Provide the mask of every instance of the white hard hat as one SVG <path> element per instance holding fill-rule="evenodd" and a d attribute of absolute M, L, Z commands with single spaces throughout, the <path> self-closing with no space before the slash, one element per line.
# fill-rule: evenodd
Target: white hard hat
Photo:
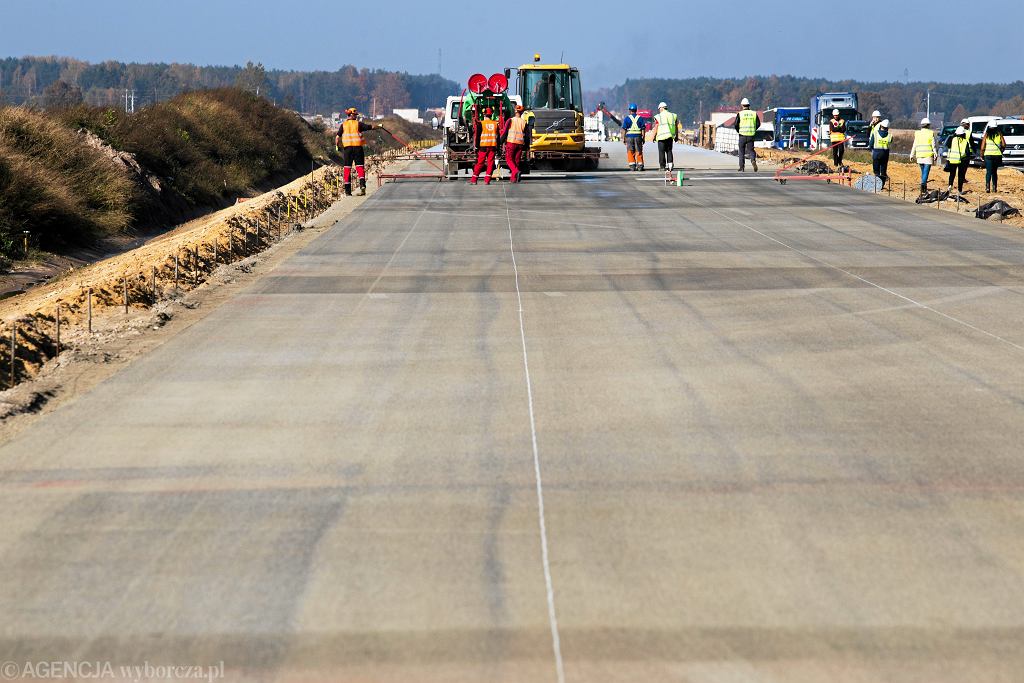
<path fill-rule="evenodd" d="M 921 120 L 921 124 L 919 125 L 926 126 L 931 124 L 930 118 L 926 117 Z"/>
<path fill-rule="evenodd" d="M 967 118 L 963 118 L 960 123 L 963 124 L 969 124 L 969 120 Z"/>
<path fill-rule="evenodd" d="M 881 112 L 877 110 L 876 110 L 872 112 L 872 117 L 876 117 L 881 118 Z"/>
<path fill-rule="evenodd" d="M 959 126 L 955 131 L 955 135 L 963 135 L 967 132 L 963 126 Z"/>
<path fill-rule="evenodd" d="M 750 104 L 750 100 L 744 97 L 740 102 L 741 106 L 749 106 Z"/>
<path fill-rule="evenodd" d="M 891 122 L 887 119 L 885 119 L 881 121 L 880 126 L 883 128 L 889 128 Z"/>
<path fill-rule="evenodd" d="M 832 115 L 837 116 L 841 113 L 840 112 L 838 109 L 833 109 L 832 114 Z"/>
<path fill-rule="evenodd" d="M 663 101 L 658 104 L 658 108 L 667 108 L 668 104 Z"/>

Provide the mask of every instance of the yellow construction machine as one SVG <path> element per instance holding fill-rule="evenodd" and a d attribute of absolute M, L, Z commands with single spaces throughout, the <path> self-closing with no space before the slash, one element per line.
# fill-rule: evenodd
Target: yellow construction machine
<path fill-rule="evenodd" d="M 521 65 L 518 69 L 515 92 L 519 95 L 525 109 L 533 114 L 533 133 L 530 151 L 534 161 L 549 161 L 554 166 L 571 170 L 596 169 L 602 154 L 600 148 L 587 148 L 585 143 L 583 98 L 579 70 L 567 64 L 540 64 L 540 54 L 535 54 L 533 63 Z M 512 68 L 506 68 L 505 73 L 507 79 L 511 79 Z"/>

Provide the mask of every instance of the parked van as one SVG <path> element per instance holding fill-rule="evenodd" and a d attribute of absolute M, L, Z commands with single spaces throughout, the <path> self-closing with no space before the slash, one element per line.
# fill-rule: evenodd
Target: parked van
<path fill-rule="evenodd" d="M 1005 149 L 1003 155 L 1003 164 L 1009 166 L 1024 166 L 1024 121 L 1017 119 L 998 119 L 988 123 L 988 128 L 997 127 L 1005 140 Z"/>

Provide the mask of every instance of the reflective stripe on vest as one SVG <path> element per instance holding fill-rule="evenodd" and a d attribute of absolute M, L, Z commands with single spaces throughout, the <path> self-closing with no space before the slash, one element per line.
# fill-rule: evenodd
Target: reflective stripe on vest
<path fill-rule="evenodd" d="M 642 130 L 639 124 L 639 116 L 635 115 L 630 116 L 631 121 L 630 125 L 627 129 L 627 134 L 633 135 L 637 135 L 641 134 Z"/>
<path fill-rule="evenodd" d="M 677 125 L 677 115 L 668 111 L 658 113 L 655 118 L 658 123 L 656 140 L 663 140 L 675 137 Z"/>
<path fill-rule="evenodd" d="M 846 137 L 845 132 L 832 130 L 832 124 L 830 120 L 830 139 L 833 143 L 845 141 Z M 839 118 L 837 125 L 841 126 L 845 125 L 845 121 Z"/>
<path fill-rule="evenodd" d="M 968 144 L 966 139 L 954 136 L 949 139 L 948 146 L 948 160 L 950 164 L 959 164 L 967 155 Z"/>
<path fill-rule="evenodd" d="M 356 120 L 345 120 L 342 125 L 342 146 L 346 147 L 359 146 L 363 146 L 364 142 L 363 137 L 359 129 L 360 123 Z"/>
<path fill-rule="evenodd" d="M 498 122 L 489 119 L 485 119 L 480 122 L 481 126 L 480 147 L 493 147 L 497 145 L 498 135 Z"/>
<path fill-rule="evenodd" d="M 927 129 L 922 129 L 915 132 L 914 145 L 913 149 L 915 158 L 919 160 L 933 157 L 934 139 L 934 131 Z"/>
<path fill-rule="evenodd" d="M 507 137 L 507 142 L 510 144 L 515 144 L 520 145 L 525 144 L 525 136 L 526 122 L 520 117 L 515 117 L 511 119 Z"/>
<path fill-rule="evenodd" d="M 757 113 L 748 109 L 739 111 L 739 135 L 746 137 L 752 137 L 756 134 L 757 126 Z"/>
<path fill-rule="evenodd" d="M 984 156 L 1002 156 L 1003 154 L 1000 146 L 1003 142 L 1003 136 L 998 133 L 994 136 L 985 135 L 985 149 Z"/>
<path fill-rule="evenodd" d="M 880 134 L 880 130 L 876 130 L 874 134 L 874 148 L 888 150 L 890 147 L 893 137 L 890 131 L 884 138 Z"/>

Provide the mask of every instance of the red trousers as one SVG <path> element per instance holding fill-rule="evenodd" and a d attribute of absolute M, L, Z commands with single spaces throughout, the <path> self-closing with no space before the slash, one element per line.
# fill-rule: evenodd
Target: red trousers
<path fill-rule="evenodd" d="M 472 178 L 475 180 L 483 169 L 486 161 L 486 171 L 485 182 L 489 182 L 494 169 L 496 151 L 496 147 L 483 147 L 478 149 L 477 156 L 477 160 L 473 170 Z"/>
<path fill-rule="evenodd" d="M 505 158 L 510 170 L 510 182 L 520 182 L 520 168 L 522 157 L 524 150 L 524 145 L 510 143 L 506 143 L 505 148 Z"/>

